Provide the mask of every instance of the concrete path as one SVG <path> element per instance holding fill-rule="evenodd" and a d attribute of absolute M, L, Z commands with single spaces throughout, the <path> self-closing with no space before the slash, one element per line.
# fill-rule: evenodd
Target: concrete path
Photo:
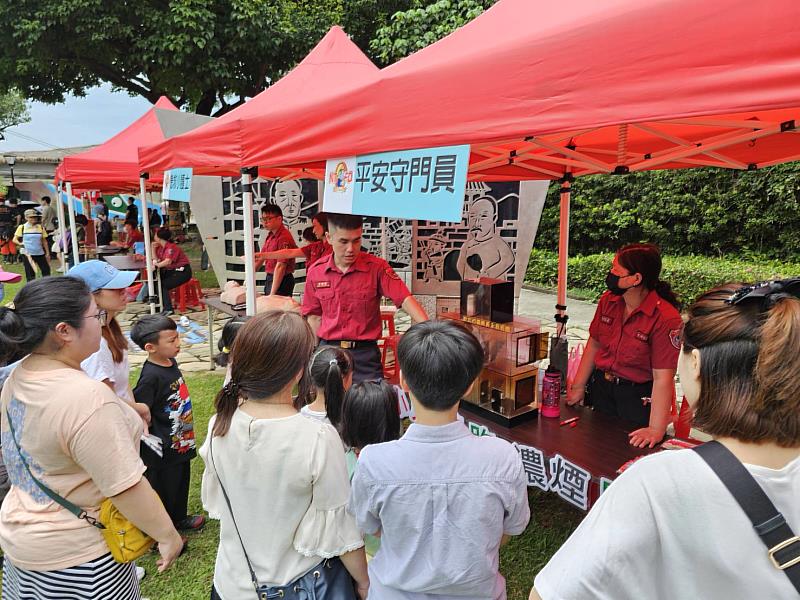
<path fill-rule="evenodd" d="M 518 313 L 525 316 L 540 319 L 544 330 L 555 333 L 555 323 L 554 319 L 556 296 L 545 292 L 523 289 L 518 303 Z M 587 302 L 568 299 L 568 311 L 570 318 L 568 325 L 568 337 L 571 342 L 584 341 L 588 338 L 588 328 L 597 305 Z M 183 372 L 201 372 L 209 370 L 209 347 L 207 341 L 190 344 L 186 340 L 177 358 Z M 148 305 L 134 302 L 129 304 L 127 310 L 117 318 L 124 332 L 129 332 L 132 322 L 141 315 L 148 313 Z M 191 310 L 185 315 L 195 323 L 203 329 L 189 339 L 196 339 L 207 330 L 207 314 L 205 310 Z M 220 338 L 221 331 L 229 317 L 218 312 L 214 321 L 214 346 L 213 353 L 217 352 L 216 343 Z M 139 367 L 146 358 L 146 353 L 136 348 L 131 348 L 129 360 L 132 367 Z M 410 325 L 410 318 L 402 311 L 398 311 L 395 320 L 398 331 L 405 331 Z M 176 314 L 173 318 L 178 322 L 183 315 Z M 181 337 L 185 340 L 188 336 L 188 332 Z"/>

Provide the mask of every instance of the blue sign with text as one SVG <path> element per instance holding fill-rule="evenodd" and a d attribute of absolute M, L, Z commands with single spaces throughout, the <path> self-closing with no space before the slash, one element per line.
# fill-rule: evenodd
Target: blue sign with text
<path fill-rule="evenodd" d="M 164 172 L 162 199 L 183 202 L 189 202 L 191 193 L 192 168 L 175 168 Z"/>
<path fill-rule="evenodd" d="M 327 160 L 323 206 L 326 212 L 409 219 L 461 222 L 470 151 L 469 145 L 454 146 L 381 153 Z"/>

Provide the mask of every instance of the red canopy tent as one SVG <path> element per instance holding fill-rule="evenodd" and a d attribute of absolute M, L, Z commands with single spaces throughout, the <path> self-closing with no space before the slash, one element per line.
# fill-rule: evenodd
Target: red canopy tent
<path fill-rule="evenodd" d="M 322 103 L 353 88 L 375 80 L 379 70 L 349 38 L 342 28 L 335 25 L 298 65 L 280 80 L 241 106 L 213 121 L 188 133 L 139 149 L 139 161 L 141 170 L 154 174 L 173 167 L 192 167 L 194 174 L 238 176 L 242 168 L 254 166 L 249 157 L 263 138 L 270 135 L 270 123 L 286 110 L 313 102 Z M 304 175 L 284 169 L 272 172 L 263 171 L 259 174 L 267 177 L 279 176 L 285 179 Z M 289 124 L 290 128 L 302 129 L 307 125 L 304 116 L 298 113 L 296 120 Z M 324 161 L 315 166 L 324 170 Z M 259 124 L 258 129 L 252 129 L 256 119 Z"/>
<path fill-rule="evenodd" d="M 139 186 L 138 146 L 152 144 L 193 129 L 208 121 L 212 118 L 179 111 L 168 98 L 162 97 L 145 114 L 105 142 L 85 152 L 65 157 L 57 168 L 55 178 L 62 182 L 70 182 L 73 188 L 83 190 L 96 189 L 108 193 L 137 190 Z"/>
<path fill-rule="evenodd" d="M 308 99 L 275 109 L 268 117 L 253 116 L 240 131 L 243 163 L 262 168 L 288 167 L 315 169 L 325 159 L 384 151 L 471 143 L 470 179 L 562 179 L 562 225 L 558 306 L 565 305 L 570 178 L 578 175 L 703 166 L 752 169 L 800 158 L 800 138 L 795 127 L 800 117 L 800 38 L 797 34 L 800 4 L 794 0 L 722 0 L 700 3 L 690 0 L 541 0 L 501 0 L 484 14 L 444 39 L 387 68 L 373 81 L 363 81 L 332 97 Z"/>
<path fill-rule="evenodd" d="M 600 3 L 589 0 L 501 0 L 483 15 L 446 38 L 381 71 L 380 78 L 330 100 L 297 105 L 272 116 L 270 124 L 253 121 L 251 130 L 262 134 L 246 144 L 253 148 L 247 157 L 249 165 L 268 166 L 300 165 L 338 156 L 465 143 L 473 144 L 472 178 L 559 178 L 568 170 L 575 175 L 700 166 L 754 168 L 800 158 L 800 144 L 793 121 L 800 113 L 800 44 L 795 23 L 800 14 L 800 4 L 791 0 L 719 0 L 702 4 L 689 0 L 612 0 Z"/>
<path fill-rule="evenodd" d="M 66 183 L 67 200 L 71 226 L 73 260 L 78 263 L 79 252 L 72 198 L 73 187 L 83 190 L 98 190 L 108 193 L 140 189 L 145 241 L 145 248 L 149 295 L 153 296 L 153 282 L 149 227 L 146 209 L 145 182 L 140 176 L 137 149 L 140 145 L 151 143 L 186 132 L 210 120 L 209 117 L 179 111 L 169 99 L 162 96 L 152 108 L 123 130 L 105 142 L 85 152 L 65 157 L 56 169 L 56 179 L 60 197 L 60 183 Z M 63 207 L 59 197 L 58 205 L 61 236 L 65 236 Z M 151 299 L 151 313 L 156 309 Z M 155 186 L 160 187 L 160 181 Z"/>
<path fill-rule="evenodd" d="M 242 175 L 245 239 L 253 239 L 251 178 L 255 171 L 246 169 L 255 163 L 250 163 L 251 143 L 271 134 L 269 128 L 274 116 L 289 108 L 313 101 L 323 102 L 354 87 L 376 79 L 379 70 L 358 48 L 340 27 L 333 27 L 299 64 L 280 80 L 243 105 L 215 120 L 190 132 L 139 150 L 140 170 L 156 176 L 164 170 L 180 166 L 192 168 L 195 175 Z M 307 169 L 259 169 L 258 174 L 263 177 L 288 179 L 303 177 L 323 177 L 324 161 L 318 164 L 306 165 Z M 248 314 L 255 314 L 255 287 L 254 256 L 252 244 L 245 244 L 245 274 Z M 291 127 L 303 128 L 305 124 L 304 115 L 299 113 Z M 259 129 L 253 129 L 254 119 L 259 121 Z"/>

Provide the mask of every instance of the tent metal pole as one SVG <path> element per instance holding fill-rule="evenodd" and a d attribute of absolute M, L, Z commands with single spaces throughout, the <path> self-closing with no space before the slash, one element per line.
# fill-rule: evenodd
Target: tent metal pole
<path fill-rule="evenodd" d="M 80 263 L 79 252 L 79 246 L 77 232 L 77 227 L 75 211 L 73 203 L 72 188 L 72 183 L 68 181 L 66 182 L 67 204 L 69 217 L 70 221 L 71 239 L 73 260 L 73 264 L 76 265 Z"/>
<path fill-rule="evenodd" d="M 387 217 L 381 217 L 381 256 L 384 260 L 388 261 L 388 250 L 387 227 Z"/>
<path fill-rule="evenodd" d="M 566 324 L 568 319 L 566 301 L 569 247 L 569 230 L 571 183 L 573 176 L 569 173 L 561 180 L 560 197 L 560 216 L 558 270 L 557 299 L 555 319 L 557 323 L 557 338 L 566 334 Z"/>
<path fill-rule="evenodd" d="M 156 309 L 157 297 L 155 293 L 153 261 L 151 242 L 151 233 L 149 225 L 149 216 L 147 212 L 146 190 L 147 172 L 140 174 L 140 201 L 143 213 L 142 220 L 146 263 L 147 281 L 147 301 L 149 305 L 150 314 L 156 314 Z"/>
<path fill-rule="evenodd" d="M 59 231 L 60 239 L 58 247 L 59 249 L 58 254 L 61 265 L 62 271 L 66 273 L 67 269 L 66 256 L 67 249 L 66 240 L 66 221 L 62 195 L 62 182 L 57 180 L 56 191 L 56 197 L 57 211 L 59 226 Z"/>
<path fill-rule="evenodd" d="M 257 174 L 257 168 L 241 168 L 241 184 L 243 201 L 244 233 L 246 304 L 246 315 L 250 316 L 255 315 L 255 270 L 253 208 L 252 177 Z"/>

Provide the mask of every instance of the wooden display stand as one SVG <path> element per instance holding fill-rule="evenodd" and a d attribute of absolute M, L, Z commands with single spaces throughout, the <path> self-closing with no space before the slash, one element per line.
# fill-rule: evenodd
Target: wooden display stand
<path fill-rule="evenodd" d="M 538 414 L 539 398 L 537 382 L 538 369 L 533 363 L 547 356 L 549 333 L 541 333 L 538 320 L 518 317 L 507 323 L 497 323 L 474 317 L 463 317 L 456 313 L 447 313 L 440 317 L 459 321 L 476 335 L 483 346 L 486 356 L 484 369 L 462 405 L 463 410 L 473 412 L 505 427 L 511 427 L 536 418 Z"/>

